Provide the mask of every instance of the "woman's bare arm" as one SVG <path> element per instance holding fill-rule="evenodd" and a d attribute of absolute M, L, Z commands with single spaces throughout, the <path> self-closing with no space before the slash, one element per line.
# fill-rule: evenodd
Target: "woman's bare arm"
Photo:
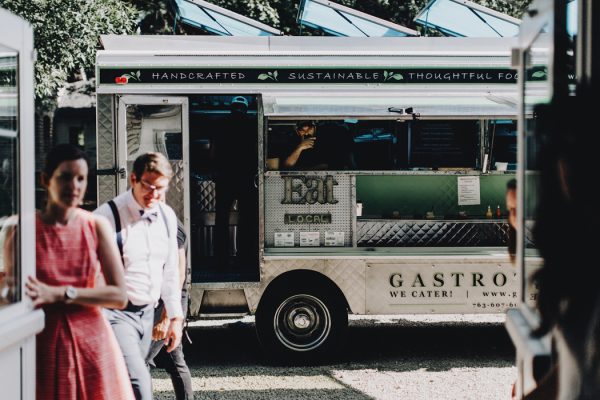
<path fill-rule="evenodd" d="M 107 285 L 93 288 L 77 288 L 77 298 L 68 301 L 65 296 L 66 286 L 55 286 L 47 285 L 32 277 L 26 282 L 27 293 L 32 299 L 35 306 L 44 304 L 66 302 L 73 304 L 93 305 L 121 309 L 127 305 L 127 297 L 122 262 L 115 242 L 112 228 L 104 217 L 94 215 L 98 240 L 98 255 L 102 268 L 104 279 Z"/>

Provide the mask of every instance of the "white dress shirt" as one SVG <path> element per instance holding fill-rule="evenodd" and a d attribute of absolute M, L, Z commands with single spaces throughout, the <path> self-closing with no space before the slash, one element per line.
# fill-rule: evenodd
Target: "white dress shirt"
<path fill-rule="evenodd" d="M 121 222 L 121 231 L 123 250 L 124 273 L 128 298 L 135 305 L 156 304 L 162 297 L 168 318 L 183 317 L 181 302 L 181 286 L 179 280 L 177 234 L 177 218 L 172 208 L 164 204 L 158 205 L 151 209 L 143 209 L 133 196 L 131 189 L 113 199 L 118 210 Z M 109 205 L 105 203 L 93 212 L 104 216 L 115 226 L 113 215 Z M 148 213 L 157 212 L 157 217 L 152 223 L 147 219 L 142 219 L 140 211 Z M 168 234 L 164 219 L 159 208 L 162 208 L 168 225 Z"/>

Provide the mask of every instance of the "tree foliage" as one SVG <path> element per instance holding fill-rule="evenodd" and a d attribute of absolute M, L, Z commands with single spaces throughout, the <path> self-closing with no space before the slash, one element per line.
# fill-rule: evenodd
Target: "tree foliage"
<path fill-rule="evenodd" d="M 137 11 L 125 2 L 117 0 L 0 0 L 0 6 L 22 17 L 31 23 L 34 29 L 34 45 L 37 52 L 37 60 L 35 66 L 36 90 L 36 98 L 44 103 L 53 101 L 59 88 L 63 86 L 72 73 L 81 69 L 93 70 L 98 42 L 100 34 L 128 34 L 134 31 Z"/>

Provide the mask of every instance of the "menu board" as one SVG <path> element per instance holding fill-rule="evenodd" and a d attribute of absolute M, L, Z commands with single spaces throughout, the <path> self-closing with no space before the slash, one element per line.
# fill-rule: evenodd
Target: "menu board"
<path fill-rule="evenodd" d="M 477 121 L 414 121 L 411 137 L 410 167 L 441 168 L 456 168 L 460 167 L 469 168 L 475 167 L 477 155 L 477 138 L 478 130 Z"/>

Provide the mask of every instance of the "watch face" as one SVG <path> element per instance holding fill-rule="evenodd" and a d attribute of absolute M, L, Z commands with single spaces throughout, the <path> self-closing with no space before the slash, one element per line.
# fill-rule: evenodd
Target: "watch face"
<path fill-rule="evenodd" d="M 67 286 L 65 293 L 65 297 L 72 300 L 76 298 L 77 294 L 77 289 L 71 286 L 69 286 L 68 288 Z"/>

